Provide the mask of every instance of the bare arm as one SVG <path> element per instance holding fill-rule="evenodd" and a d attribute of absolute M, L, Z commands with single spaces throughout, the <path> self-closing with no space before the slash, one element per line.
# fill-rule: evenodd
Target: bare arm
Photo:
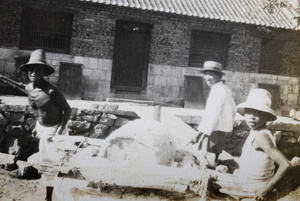
<path fill-rule="evenodd" d="M 70 106 L 64 96 L 56 89 L 51 92 L 50 92 L 53 103 L 57 105 L 62 111 L 63 112 L 61 122 L 60 124 L 61 126 L 60 130 L 58 130 L 58 134 L 61 134 L 64 129 L 65 129 L 70 117 L 72 111 Z"/>
<path fill-rule="evenodd" d="M 254 148 L 263 150 L 266 154 L 272 158 L 279 166 L 279 167 L 276 173 L 269 183 L 263 188 L 258 191 L 255 198 L 257 200 L 263 200 L 267 193 L 271 192 L 276 186 L 278 183 L 284 176 L 287 171 L 292 168 L 292 166 L 290 162 L 274 145 L 272 141 L 269 136 L 265 133 L 262 134 L 257 136 L 254 141 L 253 144 Z"/>

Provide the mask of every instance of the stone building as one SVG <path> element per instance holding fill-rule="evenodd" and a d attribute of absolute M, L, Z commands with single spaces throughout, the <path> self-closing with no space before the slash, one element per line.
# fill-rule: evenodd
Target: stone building
<path fill-rule="evenodd" d="M 199 71 L 205 60 L 215 60 L 223 63 L 226 75 L 223 79 L 232 90 L 236 104 L 244 101 L 250 89 L 254 87 L 266 88 L 273 94 L 274 108 L 279 114 L 286 115 L 292 109 L 299 109 L 300 37 L 297 8 L 297 1 L 283 1 L 253 0 L 232 0 L 228 1 L 216 0 L 63 0 L 2 0 L 0 6 L 0 73 L 15 80 L 26 82 L 28 78 L 18 70 L 19 66 L 27 62 L 31 51 L 40 48 L 46 50 L 47 62 L 57 70 L 47 79 L 61 90 L 69 99 L 102 100 L 109 98 L 116 98 L 146 100 L 173 103 L 185 102 L 185 107 L 203 108 L 207 89 Z"/>

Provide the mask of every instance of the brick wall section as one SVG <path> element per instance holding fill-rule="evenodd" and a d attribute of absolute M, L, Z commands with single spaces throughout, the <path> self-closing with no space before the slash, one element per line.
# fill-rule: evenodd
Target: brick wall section
<path fill-rule="evenodd" d="M 210 31 L 231 34 L 229 46 L 228 58 L 226 66 L 229 73 L 225 82 L 230 86 L 237 104 L 245 100 L 249 90 L 259 83 L 268 83 L 280 85 L 281 99 L 281 108 L 284 114 L 291 109 L 299 109 L 299 80 L 300 50 L 299 33 L 287 30 L 253 26 L 203 19 L 147 11 L 82 2 L 72 0 L 64 1 L 55 0 L 31 1 L 12 1 L 4 0 L 0 7 L 1 14 L 0 21 L 1 28 L 0 33 L 0 72 L 9 77 L 14 78 L 16 70 L 14 57 L 28 56 L 30 51 L 18 50 L 19 36 L 21 23 L 21 7 L 25 5 L 35 5 L 43 8 L 50 7 L 54 10 L 63 10 L 74 13 L 73 28 L 71 43 L 71 51 L 69 55 L 63 54 L 47 53 L 48 63 L 54 66 L 56 70 L 54 75 L 49 76 L 48 80 L 55 85 L 59 79 L 59 62 L 66 62 L 83 64 L 83 88 L 82 99 L 99 100 L 110 97 L 142 99 L 140 100 L 179 101 L 184 99 L 184 76 L 187 71 L 191 31 L 196 30 Z M 148 74 L 148 80 L 146 93 L 141 95 L 121 94 L 114 94 L 110 92 L 110 85 L 114 43 L 115 25 L 117 19 L 130 20 L 153 24 L 151 39 Z M 286 41 L 284 49 L 284 60 L 280 76 L 257 74 L 259 65 L 261 37 L 272 37 Z"/>
<path fill-rule="evenodd" d="M 21 8 L 17 2 L 18 1 L 2 0 L 0 6 L 0 28 L 1 26 L 0 33 L 0 46 L 5 48 L 8 47 L 13 49 L 17 49 L 18 48 L 19 40 L 20 32 L 19 34 L 20 26 L 20 22 Z"/>

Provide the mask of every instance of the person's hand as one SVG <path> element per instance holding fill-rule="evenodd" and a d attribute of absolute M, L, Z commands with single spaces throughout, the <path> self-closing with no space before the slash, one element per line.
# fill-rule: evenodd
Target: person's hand
<path fill-rule="evenodd" d="M 54 142 L 53 141 L 52 137 L 48 137 L 47 140 L 48 143 Z"/>
<path fill-rule="evenodd" d="M 194 145 L 194 144 L 198 143 L 200 138 L 203 137 L 204 133 L 200 132 L 196 135 L 196 136 L 191 139 L 190 143 Z"/>
<path fill-rule="evenodd" d="M 60 126 L 58 126 L 57 130 L 55 135 L 61 135 L 63 132 L 64 129 L 61 124 Z"/>
<path fill-rule="evenodd" d="M 258 201 L 262 201 L 267 200 L 266 195 L 267 195 L 269 191 L 267 187 L 264 187 L 262 188 L 256 192 L 256 194 L 254 198 L 254 199 Z"/>
<path fill-rule="evenodd" d="M 242 120 L 237 120 L 235 121 L 234 122 L 233 127 L 236 128 L 240 128 L 242 125 Z"/>
<path fill-rule="evenodd" d="M 36 129 L 35 127 L 32 131 L 32 134 L 35 138 L 36 136 L 38 137 L 40 136 L 37 136 L 37 133 Z"/>

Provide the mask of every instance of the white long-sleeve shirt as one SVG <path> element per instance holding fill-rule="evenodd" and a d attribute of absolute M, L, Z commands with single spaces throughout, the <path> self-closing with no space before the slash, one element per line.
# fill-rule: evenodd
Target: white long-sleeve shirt
<path fill-rule="evenodd" d="M 205 133 L 203 134 L 211 135 L 212 131 L 216 131 L 231 132 L 233 128 L 234 115 L 236 110 L 236 105 L 232 97 L 232 93 L 230 89 L 220 81 L 211 87 L 211 91 L 210 92 L 207 100 L 203 117 L 200 124 L 198 128 L 199 131 Z"/>

